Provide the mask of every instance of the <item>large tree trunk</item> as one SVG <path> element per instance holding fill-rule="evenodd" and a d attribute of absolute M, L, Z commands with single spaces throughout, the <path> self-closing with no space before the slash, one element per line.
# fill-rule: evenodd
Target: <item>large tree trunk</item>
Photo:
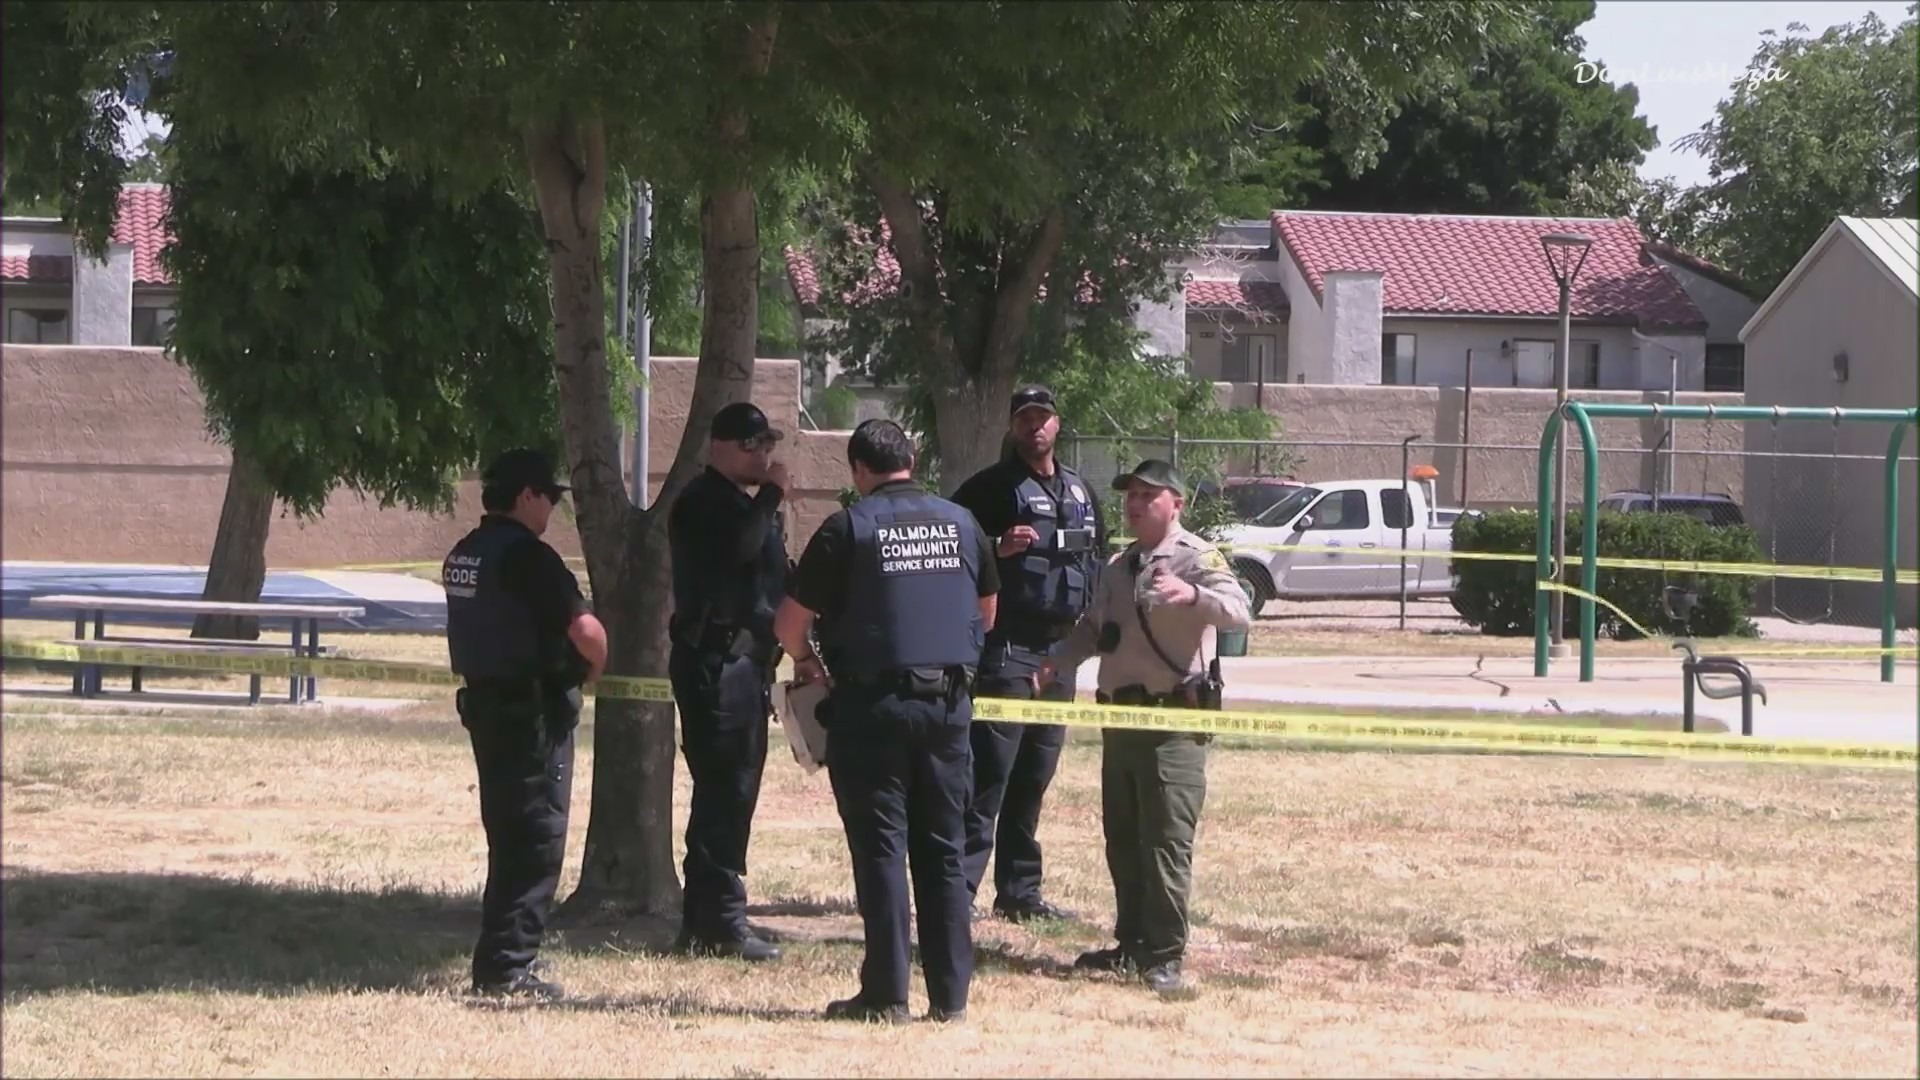
<path fill-rule="evenodd" d="M 235 447 L 222 509 L 202 597 L 203 601 L 256 602 L 262 594 L 266 569 L 266 550 L 275 499 L 275 495 L 257 461 Z M 195 618 L 192 637 L 256 640 L 259 632 L 257 618 L 226 615 L 202 615 Z"/>
<path fill-rule="evenodd" d="M 859 170 L 874 192 L 889 227 L 904 283 L 911 287 L 909 305 L 932 359 L 926 376 L 935 393 L 934 415 L 940 455 L 940 488 L 951 493 L 970 476 L 999 459 L 1006 430 L 1006 412 L 1039 290 L 1051 271 L 1065 240 L 1065 212 L 1057 206 L 1032 228 L 1023 251 L 1010 260 L 991 302 L 978 309 L 985 322 L 978 333 L 955 333 L 955 306 L 941 289 L 941 256 L 927 228 L 920 201 L 872 161 Z M 958 340 L 979 343 L 963 350 Z"/>
<path fill-rule="evenodd" d="M 940 490 L 950 494 L 972 475 L 1000 459 L 1007 432 L 1007 406 L 1014 387 L 1014 372 L 1009 369 L 993 376 L 961 380 L 935 398 L 934 412 L 940 455 Z"/>
<path fill-rule="evenodd" d="M 710 418 L 727 402 L 746 399 L 751 392 L 758 321 L 759 246 L 752 185 L 745 178 L 712 187 L 703 203 L 705 324 L 694 392 L 680 446 L 658 500 L 645 512 L 634 509 L 622 480 L 605 347 L 606 324 L 599 242 L 605 188 L 604 129 L 597 118 L 531 126 L 525 139 L 549 247 L 563 436 L 573 475 L 580 530 L 597 612 L 609 629 L 611 674 L 663 677 L 667 670 L 671 580 L 665 521 L 673 500 L 700 467 Z M 673 865 L 674 709 L 670 703 L 595 700 L 592 797 L 580 885 L 563 907 L 568 919 L 643 916 L 671 919 L 678 915 L 681 887 Z M 747 74 L 764 74 L 770 61 L 776 16 L 748 26 L 740 47 Z M 744 111 L 729 107 L 713 117 L 716 146 L 744 149 L 748 133 Z"/>
<path fill-rule="evenodd" d="M 600 242 L 606 190 L 605 136 L 600 119 L 563 116 L 527 127 L 524 142 L 548 247 L 562 436 L 595 610 L 609 632 L 609 674 L 653 676 L 665 670 L 664 635 L 668 580 L 632 543 L 644 530 L 624 484 L 606 351 L 606 324 Z M 593 793 L 580 889 L 568 900 L 569 914 L 669 915 L 678 906 L 679 886 L 672 859 L 673 716 L 671 705 L 597 699 L 594 706 Z"/>

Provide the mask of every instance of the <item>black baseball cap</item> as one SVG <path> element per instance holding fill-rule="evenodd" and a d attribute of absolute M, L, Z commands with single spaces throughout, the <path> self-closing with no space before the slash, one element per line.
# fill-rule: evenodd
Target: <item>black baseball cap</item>
<path fill-rule="evenodd" d="M 1157 459 L 1147 459 L 1140 462 L 1133 470 L 1115 477 L 1111 486 L 1117 491 L 1125 491 L 1133 480 L 1137 480 L 1152 486 L 1169 490 L 1184 499 L 1188 493 L 1181 475 L 1170 463 Z"/>
<path fill-rule="evenodd" d="M 524 488 L 556 497 L 570 490 L 570 486 L 556 481 L 556 470 L 550 456 L 538 450 L 524 447 L 507 450 L 496 457 L 484 471 L 483 480 L 485 486 L 518 492 Z"/>
<path fill-rule="evenodd" d="M 1058 414 L 1054 394 L 1048 387 L 1041 385 L 1029 385 L 1021 388 L 1012 395 L 1009 416 L 1016 415 L 1023 410 L 1030 407 L 1040 407 L 1051 413 Z"/>
<path fill-rule="evenodd" d="M 783 435 L 772 427 L 769 420 L 760 408 L 749 402 L 735 402 L 724 407 L 715 415 L 710 427 L 710 438 L 721 441 L 739 442 L 767 435 L 777 442 Z"/>

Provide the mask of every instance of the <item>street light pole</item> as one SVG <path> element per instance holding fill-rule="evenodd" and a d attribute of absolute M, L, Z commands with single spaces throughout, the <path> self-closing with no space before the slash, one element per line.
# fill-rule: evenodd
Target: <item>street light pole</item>
<path fill-rule="evenodd" d="M 1565 408 L 1570 395 L 1570 308 L 1571 288 L 1592 245 L 1592 238 L 1583 234 L 1552 233 L 1542 237 L 1541 243 L 1558 288 L 1559 339 L 1556 354 L 1556 413 L 1563 419 L 1554 465 L 1554 488 L 1553 557 L 1556 575 L 1564 574 L 1567 508 L 1566 469 L 1569 438 L 1564 426 Z M 1564 593 L 1557 590 L 1550 595 L 1550 625 L 1551 655 L 1564 657 Z"/>

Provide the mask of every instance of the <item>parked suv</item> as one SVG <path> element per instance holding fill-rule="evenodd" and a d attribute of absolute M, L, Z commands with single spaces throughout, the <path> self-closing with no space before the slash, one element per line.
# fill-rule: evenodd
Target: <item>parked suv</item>
<path fill-rule="evenodd" d="M 1661 512 L 1686 514 L 1714 527 L 1736 526 L 1745 524 L 1740 506 L 1728 494 L 1652 493 L 1634 491 L 1611 493 L 1597 504 L 1600 511 L 1631 512 Z"/>

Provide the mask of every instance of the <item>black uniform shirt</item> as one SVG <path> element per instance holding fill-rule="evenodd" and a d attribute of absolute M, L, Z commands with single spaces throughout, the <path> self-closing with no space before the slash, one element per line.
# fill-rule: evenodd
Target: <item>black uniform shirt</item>
<path fill-rule="evenodd" d="M 810 540 L 799 561 L 793 584 L 792 595 L 796 601 L 817 615 L 830 619 L 843 612 L 853 572 L 853 537 L 849 513 L 844 508 L 828 518 Z M 977 596 L 984 597 L 996 595 L 1000 589 L 1000 580 L 991 543 L 983 530 L 976 528 L 978 577 Z M 880 498 L 892 493 L 909 493 L 919 490 L 917 483 L 909 479 L 881 484 L 865 498 Z"/>
<path fill-rule="evenodd" d="M 533 613 L 537 631 L 546 643 L 555 638 L 566 640 L 567 631 L 575 618 L 589 610 L 574 574 L 558 553 L 519 522 L 505 515 L 483 516 L 483 526 L 515 529 L 526 533 L 525 541 L 512 544 L 501 557 L 500 580 L 503 587 Z"/>
<path fill-rule="evenodd" d="M 762 484 L 754 497 L 710 466 L 692 480 L 675 501 L 669 513 L 669 539 L 674 572 L 674 606 L 676 617 L 693 618 L 706 606 L 709 618 L 728 623 L 748 621 L 759 600 L 776 599 L 784 583 L 784 567 L 761 566 L 770 536 L 778 528 L 778 508 L 784 493 L 776 484 Z M 770 574 L 773 580 L 759 581 L 759 574 Z M 771 618 L 770 609 L 761 616 Z"/>
<path fill-rule="evenodd" d="M 1021 522 L 1016 519 L 1017 506 L 1016 489 L 1029 478 L 1035 479 L 1059 507 L 1065 499 L 1064 477 L 1057 465 L 1052 476 L 1042 476 L 1016 455 L 1010 455 L 997 463 L 980 471 L 963 483 L 951 498 L 956 503 L 969 510 L 996 545 L 999 538 Z M 1090 497 L 1096 561 L 1104 561 L 1108 540 L 1100 500 Z"/>

